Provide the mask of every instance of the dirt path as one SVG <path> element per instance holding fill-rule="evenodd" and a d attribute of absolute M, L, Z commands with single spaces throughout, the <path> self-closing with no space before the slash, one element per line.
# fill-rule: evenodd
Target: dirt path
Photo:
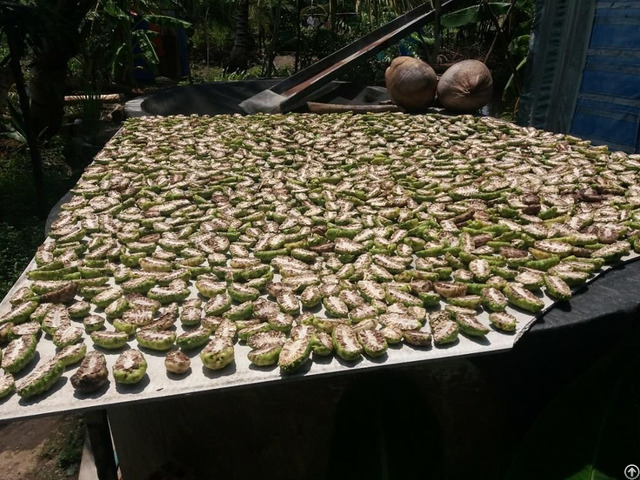
<path fill-rule="evenodd" d="M 58 416 L 20 421 L 16 421 L 0 426 L 0 480 L 73 480 L 77 479 L 84 428 L 80 417 L 70 416 Z"/>

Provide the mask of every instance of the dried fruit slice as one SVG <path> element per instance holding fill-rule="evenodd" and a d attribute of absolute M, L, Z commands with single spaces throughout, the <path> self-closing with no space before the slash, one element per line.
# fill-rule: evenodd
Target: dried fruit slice
<path fill-rule="evenodd" d="M 459 297 L 465 295 L 467 291 L 467 285 L 463 283 L 434 282 L 433 286 L 435 291 L 440 295 L 445 298 Z"/>
<path fill-rule="evenodd" d="M 233 341 L 236 335 L 237 331 L 237 327 L 236 323 L 226 318 L 221 321 L 216 330 L 215 336 L 221 338 L 226 338 Z"/>
<path fill-rule="evenodd" d="M 25 322 L 29 320 L 30 316 L 38 307 L 38 302 L 34 301 L 28 301 L 18 305 L 12 309 L 12 310 L 0 317 L 0 324 L 7 323 L 19 324 Z"/>
<path fill-rule="evenodd" d="M 504 312 L 496 312 L 489 315 L 489 320 L 492 325 L 496 328 L 503 331 L 507 332 L 511 332 L 515 331 L 517 322 L 516 318 L 512 315 L 508 313 Z"/>
<path fill-rule="evenodd" d="M 571 244 L 553 240 L 542 239 L 544 240 L 539 240 L 534 243 L 534 248 L 562 258 L 567 256 L 571 254 L 573 250 L 573 246 Z"/>
<path fill-rule="evenodd" d="M 311 347 L 314 355 L 327 356 L 331 354 L 334 350 L 332 339 L 328 333 L 320 331 L 316 331 L 314 335 L 311 338 Z"/>
<path fill-rule="evenodd" d="M 277 313 L 267 316 L 267 321 L 269 326 L 274 330 L 278 331 L 287 332 L 291 329 L 293 322 L 293 316 L 283 312 L 275 312 Z"/>
<path fill-rule="evenodd" d="M 292 315 L 298 315 L 300 310 L 300 303 L 298 299 L 294 293 L 286 290 L 279 293 L 276 298 L 278 304 L 281 310 L 286 313 Z"/>
<path fill-rule="evenodd" d="M 475 316 L 464 314 L 458 314 L 456 317 L 456 321 L 461 332 L 467 335 L 476 337 L 485 335 L 489 332 L 489 328 L 480 322 Z"/>
<path fill-rule="evenodd" d="M 108 382 L 108 372 L 105 357 L 101 352 L 93 351 L 87 353 L 77 371 L 72 375 L 70 380 L 73 388 L 83 393 L 89 393 L 97 391 Z"/>
<path fill-rule="evenodd" d="M 181 351 L 177 350 L 173 350 L 168 352 L 165 358 L 164 364 L 167 371 L 176 374 L 181 375 L 185 373 L 189 370 L 191 366 L 191 362 L 190 358 Z"/>
<path fill-rule="evenodd" d="M 9 303 L 13 306 L 19 305 L 30 300 L 34 300 L 34 294 L 32 290 L 28 287 L 22 287 L 15 291 L 9 300 Z"/>
<path fill-rule="evenodd" d="M 233 283 L 229 285 L 227 290 L 230 297 L 234 300 L 241 303 L 242 302 L 257 300 L 260 296 L 260 291 L 255 288 L 249 287 L 245 285 L 237 283 Z"/>
<path fill-rule="evenodd" d="M 57 303 L 66 304 L 71 302 L 75 296 L 78 289 L 78 284 L 74 282 L 68 282 L 67 284 L 49 292 L 43 293 L 38 298 L 39 303 Z"/>
<path fill-rule="evenodd" d="M 63 348 L 70 345 L 77 343 L 82 340 L 83 336 L 83 329 L 70 325 L 65 327 L 57 329 L 53 336 L 53 341 L 54 345 L 58 348 Z"/>
<path fill-rule="evenodd" d="M 138 277 L 127 280 L 120 285 L 122 289 L 125 293 L 145 293 L 149 291 L 156 283 L 155 278 L 151 277 Z"/>
<path fill-rule="evenodd" d="M 78 343 L 76 344 L 70 345 L 63 348 L 60 352 L 56 353 L 55 358 L 65 367 L 75 364 L 79 362 L 84 358 L 87 351 L 86 345 L 83 343 Z"/>
<path fill-rule="evenodd" d="M 315 285 L 310 285 L 304 289 L 300 296 L 300 303 L 306 308 L 312 308 L 320 304 L 322 300 L 322 295 L 319 288 Z"/>
<path fill-rule="evenodd" d="M 543 300 L 539 298 L 519 284 L 510 284 L 505 287 L 504 292 L 509 302 L 522 309 L 534 313 L 540 311 L 544 306 Z"/>
<path fill-rule="evenodd" d="M 355 308 L 349 312 L 349 319 L 356 323 L 361 322 L 368 319 L 375 319 L 378 315 L 378 311 L 372 306 L 368 304 L 363 304 Z"/>
<path fill-rule="evenodd" d="M 337 296 L 331 296 L 324 298 L 322 302 L 328 316 L 336 318 L 345 318 L 349 315 L 349 310 L 346 304 Z"/>
<path fill-rule="evenodd" d="M 444 345 L 453 343 L 457 341 L 459 328 L 457 323 L 453 321 L 449 321 L 445 322 L 441 322 L 431 326 L 433 338 L 434 345 Z"/>
<path fill-rule="evenodd" d="M 4 372 L 0 372 L 0 399 L 7 397 L 11 393 L 15 390 L 15 383 L 13 377 L 10 373 L 2 371 Z"/>
<path fill-rule="evenodd" d="M 469 264 L 469 270 L 473 273 L 475 280 L 481 283 L 485 282 L 491 275 L 491 268 L 489 262 L 485 260 L 481 259 L 473 259 Z"/>
<path fill-rule="evenodd" d="M 16 388 L 18 395 L 25 399 L 44 393 L 50 389 L 57 381 L 61 376 L 65 367 L 54 358 L 42 364 L 38 365 L 34 371 L 16 384 Z"/>
<path fill-rule="evenodd" d="M 41 335 L 41 326 L 38 322 L 32 321 L 13 326 L 11 323 L 5 325 L 11 326 L 11 334 L 12 338 L 21 336 L 28 335 L 34 336 L 39 339 Z"/>
<path fill-rule="evenodd" d="M 170 286 L 153 286 L 148 292 L 148 297 L 159 302 L 164 305 L 174 302 L 179 302 L 184 300 L 189 296 L 190 292 L 187 288 L 178 283 L 174 285 L 173 280 Z"/>
<path fill-rule="evenodd" d="M 260 332 L 250 336 L 247 340 L 247 345 L 253 349 L 260 349 L 271 346 L 280 345 L 280 346 L 284 344 L 286 340 L 286 336 L 285 333 L 271 330 L 272 331 L 268 331 Z"/>
<path fill-rule="evenodd" d="M 558 276 L 546 274 L 544 278 L 544 282 L 546 289 L 547 294 L 552 297 L 559 300 L 568 300 L 572 295 L 571 288 L 563 279 Z"/>
<path fill-rule="evenodd" d="M 120 354 L 113 366 L 113 375 L 116 382 L 123 384 L 135 384 L 142 380 L 146 373 L 147 367 L 147 362 L 143 355 L 139 350 L 133 349 L 129 349 Z"/>
<path fill-rule="evenodd" d="M 93 296 L 92 301 L 96 306 L 104 308 L 114 301 L 122 296 L 123 292 L 120 287 L 111 287 L 104 290 L 97 294 L 98 295 Z"/>
<path fill-rule="evenodd" d="M 247 326 L 243 328 L 239 328 L 237 334 L 240 340 L 246 341 L 252 336 L 258 333 L 271 331 L 271 326 L 266 322 L 258 322 L 258 323 Z"/>
<path fill-rule="evenodd" d="M 173 266 L 170 262 L 156 258 L 147 257 L 145 258 L 141 258 L 139 261 L 140 268 L 145 271 L 152 272 L 170 272 L 173 270 Z"/>
<path fill-rule="evenodd" d="M 204 310 L 207 315 L 211 315 L 216 316 L 221 315 L 225 312 L 230 309 L 232 304 L 232 300 L 230 296 L 226 293 L 217 294 L 204 304 Z"/>
<path fill-rule="evenodd" d="M 420 321 L 409 315 L 393 313 L 387 313 L 379 316 L 381 317 L 379 319 L 381 324 L 388 327 L 392 327 L 402 331 L 407 330 L 418 330 L 422 326 Z"/>
<path fill-rule="evenodd" d="M 278 360 L 278 365 L 283 373 L 292 373 L 301 368 L 308 359 L 311 351 L 310 341 L 306 338 L 302 338 L 297 340 L 289 340 L 284 343 L 280 352 Z"/>
<path fill-rule="evenodd" d="M 591 258 L 601 258 L 605 260 L 605 262 L 613 262 L 618 261 L 624 256 L 629 254 L 630 250 L 630 246 L 629 242 L 625 241 L 621 241 L 611 244 L 607 245 L 591 253 Z"/>
<path fill-rule="evenodd" d="M 384 337 L 388 344 L 392 345 L 393 344 L 397 344 L 401 342 L 403 338 L 403 331 L 395 327 L 389 326 L 391 327 L 383 327 L 380 331 Z"/>
<path fill-rule="evenodd" d="M 588 272 L 580 271 L 575 270 L 565 265 L 560 264 L 549 269 L 547 273 L 551 275 L 557 276 L 570 286 L 579 286 L 584 284 L 588 279 L 590 274 Z"/>
<path fill-rule="evenodd" d="M 539 290 L 542 286 L 544 282 L 542 272 L 539 273 L 531 270 L 526 270 L 519 273 L 515 278 L 515 282 L 519 283 L 525 288 L 529 290 Z"/>
<path fill-rule="evenodd" d="M 119 349 L 125 346 L 128 340 L 128 334 L 124 332 L 114 331 L 95 331 L 90 334 L 92 341 L 97 345 L 103 348 L 108 349 Z"/>
<path fill-rule="evenodd" d="M 204 277 L 200 277 L 195 283 L 196 288 L 201 295 L 207 298 L 212 298 L 219 294 L 225 293 L 227 288 L 226 282 L 222 282 L 216 279 L 216 280 L 210 278 Z"/>
<path fill-rule="evenodd" d="M 357 286 L 361 293 L 364 298 L 370 301 L 373 300 L 385 300 L 386 290 L 382 286 L 375 282 L 370 280 L 362 280 L 357 283 Z"/>
<path fill-rule="evenodd" d="M 385 298 L 388 303 L 399 303 L 406 306 L 422 306 L 423 304 L 422 300 L 419 299 L 410 294 L 400 290 L 396 288 L 388 287 L 387 289 L 387 293 Z"/>
<path fill-rule="evenodd" d="M 89 315 L 83 319 L 83 324 L 87 333 L 91 333 L 92 332 L 97 331 L 103 328 L 105 322 L 104 318 L 98 315 Z"/>
<path fill-rule="evenodd" d="M 192 304 L 185 303 L 180 314 L 180 320 L 182 325 L 190 327 L 191 326 L 196 326 L 200 324 L 202 316 L 201 303 L 200 299 L 193 299 L 198 303 L 190 303 Z"/>
<path fill-rule="evenodd" d="M 353 361 L 359 358 L 363 351 L 363 348 L 358 339 L 356 332 L 349 325 L 340 324 L 333 329 L 332 336 L 333 343 L 336 354 L 341 358 L 347 361 Z"/>
<path fill-rule="evenodd" d="M 15 374 L 22 370 L 34 357 L 36 352 L 37 340 L 35 336 L 22 336 L 10 342 L 3 352 L 1 366 L 7 372 Z"/>
<path fill-rule="evenodd" d="M 258 366 L 267 366 L 274 365 L 278 362 L 279 356 L 283 347 L 280 345 L 273 345 L 255 349 L 248 353 L 248 359 L 254 364 Z"/>
<path fill-rule="evenodd" d="M 89 315 L 90 311 L 90 307 L 91 307 L 89 303 L 84 301 L 78 301 L 69 306 L 67 309 L 70 318 L 75 319 L 81 319 Z"/>
<path fill-rule="evenodd" d="M 149 330 L 145 329 L 137 332 L 136 339 L 139 345 L 152 350 L 163 351 L 169 350 L 176 340 L 176 334 L 173 332 L 165 331 Z M 210 332 L 206 331 L 207 338 Z"/>
<path fill-rule="evenodd" d="M 448 302 L 452 305 L 472 309 L 478 309 L 482 301 L 482 297 L 478 295 L 464 295 L 464 296 L 448 298 Z"/>
<path fill-rule="evenodd" d="M 205 328 L 201 327 L 196 329 L 185 332 L 181 334 L 177 337 L 175 341 L 177 346 L 184 350 L 194 349 L 204 345 L 208 343 L 210 335 L 210 331 Z"/>
<path fill-rule="evenodd" d="M 431 347 L 432 337 L 431 333 L 423 331 L 407 330 L 403 332 L 403 337 L 406 343 L 413 346 L 420 347 Z"/>
<path fill-rule="evenodd" d="M 499 312 L 505 310 L 507 305 L 507 299 L 503 293 L 496 288 L 492 287 L 482 289 L 482 303 L 485 308 L 494 312 Z"/>
<path fill-rule="evenodd" d="M 211 370 L 220 370 L 234 361 L 234 347 L 232 342 L 229 338 L 219 337 L 216 331 L 216 336 L 208 343 L 200 353 L 200 357 L 204 366 Z"/>
<path fill-rule="evenodd" d="M 153 313 L 157 312 L 161 305 L 157 300 L 153 300 L 143 296 L 139 294 L 127 294 L 126 298 L 130 308 L 134 309 L 138 308 L 152 311 Z"/>
<path fill-rule="evenodd" d="M 357 333 L 357 337 L 366 354 L 375 358 L 384 355 L 388 349 L 388 345 L 384 335 L 381 331 L 368 329 L 366 330 L 359 330 Z"/>
<path fill-rule="evenodd" d="M 128 308 L 128 304 L 124 296 L 122 296 L 110 303 L 104 310 L 106 317 L 110 319 L 120 318 Z"/>
<path fill-rule="evenodd" d="M 345 237 L 338 237 L 335 241 L 334 250 L 336 253 L 343 254 L 357 255 L 363 253 L 367 249 L 363 244 Z"/>
<path fill-rule="evenodd" d="M 222 315 L 232 321 L 241 320 L 247 319 L 251 317 L 253 312 L 253 302 L 247 300 L 246 302 L 233 306 Z"/>
<path fill-rule="evenodd" d="M 128 310 L 123 313 L 122 320 L 124 322 L 137 327 L 143 327 L 148 325 L 153 322 L 154 314 L 153 310 L 138 307 Z"/>
<path fill-rule="evenodd" d="M 71 321 L 68 313 L 64 305 L 54 304 L 47 312 L 42 322 L 42 330 L 49 335 L 53 336 L 59 328 L 63 328 L 70 325 Z"/>

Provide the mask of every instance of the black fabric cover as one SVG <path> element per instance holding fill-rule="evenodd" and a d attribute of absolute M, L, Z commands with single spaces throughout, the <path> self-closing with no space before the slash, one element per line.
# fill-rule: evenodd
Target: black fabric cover
<path fill-rule="evenodd" d="M 243 101 L 277 84 L 281 79 L 263 79 L 228 82 L 222 82 L 174 87 L 159 91 L 147 97 L 141 104 L 139 114 L 168 116 L 180 114 L 189 115 L 246 114 L 239 105 Z M 325 94 L 313 100 L 319 102 L 345 104 L 377 104 L 390 98 L 384 87 L 367 87 L 349 82 L 334 81 L 330 83 Z M 295 111 L 306 111 L 304 107 Z"/>
<path fill-rule="evenodd" d="M 636 312 L 640 307 L 640 298 L 637 294 L 640 290 L 640 260 L 631 262 L 614 268 L 602 274 L 594 281 L 575 294 L 569 301 L 557 303 L 536 322 L 531 328 L 531 332 L 543 332 L 551 329 L 568 328 L 581 324 L 599 321 L 606 322 L 622 321 L 636 316 Z"/>

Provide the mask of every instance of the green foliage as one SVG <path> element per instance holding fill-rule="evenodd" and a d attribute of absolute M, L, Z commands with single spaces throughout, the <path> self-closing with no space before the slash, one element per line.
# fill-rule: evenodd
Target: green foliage
<path fill-rule="evenodd" d="M 80 28 L 86 39 L 83 43 L 81 52 L 78 59 L 83 66 L 83 75 L 85 80 L 89 81 L 94 89 L 100 89 L 100 83 L 111 80 L 131 85 L 135 83 L 134 74 L 134 64 L 138 61 L 153 72 L 159 61 L 153 40 L 157 32 L 143 28 L 146 21 L 167 28 L 188 28 L 192 24 L 178 18 L 157 13 L 169 8 L 175 8 L 176 4 L 170 0 L 140 0 L 133 2 L 122 0 L 97 0 L 95 6 L 82 22 Z"/>
<path fill-rule="evenodd" d="M 206 23 L 202 21 L 196 24 L 191 38 L 192 46 L 191 53 L 192 61 L 206 61 L 207 55 L 207 47 L 209 50 L 209 58 L 211 62 L 215 62 L 222 63 L 227 56 L 231 48 L 233 41 L 233 30 L 231 26 L 223 23 L 216 19 L 209 19 Z"/>
<path fill-rule="evenodd" d="M 262 68 L 259 66 L 254 66 L 245 71 L 239 72 L 226 72 L 224 68 L 218 67 L 202 68 L 195 77 L 196 81 L 200 81 L 206 83 L 225 81 L 233 81 L 254 79 L 261 78 Z"/>
<path fill-rule="evenodd" d="M 61 471 L 46 471 L 45 475 L 55 475 L 55 478 L 63 478 L 68 477 L 76 472 L 82 459 L 82 452 L 84 443 L 85 431 L 85 424 L 81 416 L 77 415 L 65 418 L 64 424 L 46 440 L 40 453 L 41 457 L 51 460 L 55 459 L 57 466 Z M 42 477 L 49 479 L 52 477 Z"/>
<path fill-rule="evenodd" d="M 5 139 L 0 144 L 0 299 L 4 296 L 30 261 L 39 245 L 44 241 L 45 222 L 38 217 L 38 210 L 30 165 L 26 148 L 17 148 L 16 144 Z M 55 137 L 43 144 L 42 153 L 46 183 L 48 187 L 46 193 L 46 208 L 50 209 L 64 195 L 77 179 L 77 175 L 72 175 L 65 162 L 63 141 L 60 137 Z"/>
<path fill-rule="evenodd" d="M 29 225 L 23 225 L 20 229 L 14 226 L 5 222 L 0 222 L 0 297 L 4 297 L 30 261 L 37 247 L 44 239 L 44 232 L 41 223 L 34 218 Z"/>
<path fill-rule="evenodd" d="M 499 17 L 506 14 L 510 6 L 510 3 L 498 2 L 492 2 L 490 3 L 483 3 L 479 5 L 475 5 L 465 8 L 443 15 L 441 19 L 441 23 L 443 27 L 452 28 L 459 28 L 473 23 L 486 22 L 491 22 L 491 13 L 497 17 Z"/>
<path fill-rule="evenodd" d="M 2 135 L 12 139 L 18 142 L 23 146 L 26 146 L 27 142 L 26 128 L 23 117 L 17 110 L 14 106 L 11 101 L 7 101 L 7 105 L 10 115 L 9 129 L 7 132 L 3 132 Z"/>

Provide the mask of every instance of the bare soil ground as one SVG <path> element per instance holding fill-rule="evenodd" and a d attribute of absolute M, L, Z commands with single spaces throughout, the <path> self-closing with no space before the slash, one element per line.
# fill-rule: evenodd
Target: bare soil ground
<path fill-rule="evenodd" d="M 81 456 L 84 434 L 84 424 L 80 416 L 67 415 L 36 419 L 15 421 L 0 426 L 0 480 L 74 480 L 78 478 L 78 469 Z"/>

